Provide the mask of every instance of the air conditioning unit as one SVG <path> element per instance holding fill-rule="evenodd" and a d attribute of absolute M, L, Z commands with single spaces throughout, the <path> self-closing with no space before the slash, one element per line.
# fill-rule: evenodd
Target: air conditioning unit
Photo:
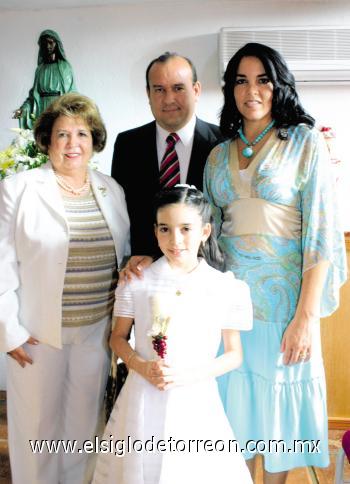
<path fill-rule="evenodd" d="M 277 50 L 282 54 L 298 83 L 317 84 L 350 84 L 350 27 L 327 27 L 312 27 L 275 27 L 263 28 L 259 27 L 241 28 L 222 28 L 220 32 L 219 43 L 220 69 L 220 80 L 222 78 L 229 60 L 238 49 L 248 42 L 256 42 L 265 44 Z"/>

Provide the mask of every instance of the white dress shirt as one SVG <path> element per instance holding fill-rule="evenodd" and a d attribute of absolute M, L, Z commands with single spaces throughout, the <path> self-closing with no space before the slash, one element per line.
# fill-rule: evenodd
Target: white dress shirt
<path fill-rule="evenodd" d="M 180 166 L 180 183 L 186 183 L 193 143 L 196 120 L 196 116 L 194 114 L 190 121 L 182 128 L 176 132 L 180 139 L 175 146 Z M 158 161 L 159 168 L 167 146 L 166 139 L 170 133 L 170 132 L 161 127 L 157 122 L 156 124 L 156 137 Z"/>

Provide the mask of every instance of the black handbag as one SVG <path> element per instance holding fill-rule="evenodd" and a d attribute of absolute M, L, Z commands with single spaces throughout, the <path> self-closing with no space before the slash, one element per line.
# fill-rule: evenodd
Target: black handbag
<path fill-rule="evenodd" d="M 128 373 L 128 369 L 124 362 L 117 363 L 116 357 L 113 353 L 112 356 L 110 371 L 108 377 L 106 388 L 104 401 L 105 411 L 105 419 L 107 423 L 114 406 L 114 404 L 126 380 Z"/>

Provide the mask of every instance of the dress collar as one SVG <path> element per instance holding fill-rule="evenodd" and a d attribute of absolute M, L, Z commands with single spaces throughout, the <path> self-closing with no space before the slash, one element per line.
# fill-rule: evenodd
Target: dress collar
<path fill-rule="evenodd" d="M 207 265 L 206 261 L 202 258 L 198 258 L 199 262 L 196 268 L 191 271 L 192 272 L 186 273 L 179 273 L 174 270 L 170 265 L 168 261 L 165 256 L 163 256 L 156 261 L 150 266 L 150 270 L 159 277 L 163 277 L 169 279 L 183 279 L 196 276 L 202 272 Z"/>

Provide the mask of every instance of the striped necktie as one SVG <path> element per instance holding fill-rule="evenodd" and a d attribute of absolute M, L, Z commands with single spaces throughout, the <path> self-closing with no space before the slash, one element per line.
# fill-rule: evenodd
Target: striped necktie
<path fill-rule="evenodd" d="M 166 139 L 167 146 L 163 157 L 161 162 L 160 169 L 160 188 L 168 188 L 172 187 L 178 183 L 180 183 L 180 167 L 178 158 L 177 153 L 175 147 L 176 142 L 181 138 L 175 133 L 170 133 Z"/>

